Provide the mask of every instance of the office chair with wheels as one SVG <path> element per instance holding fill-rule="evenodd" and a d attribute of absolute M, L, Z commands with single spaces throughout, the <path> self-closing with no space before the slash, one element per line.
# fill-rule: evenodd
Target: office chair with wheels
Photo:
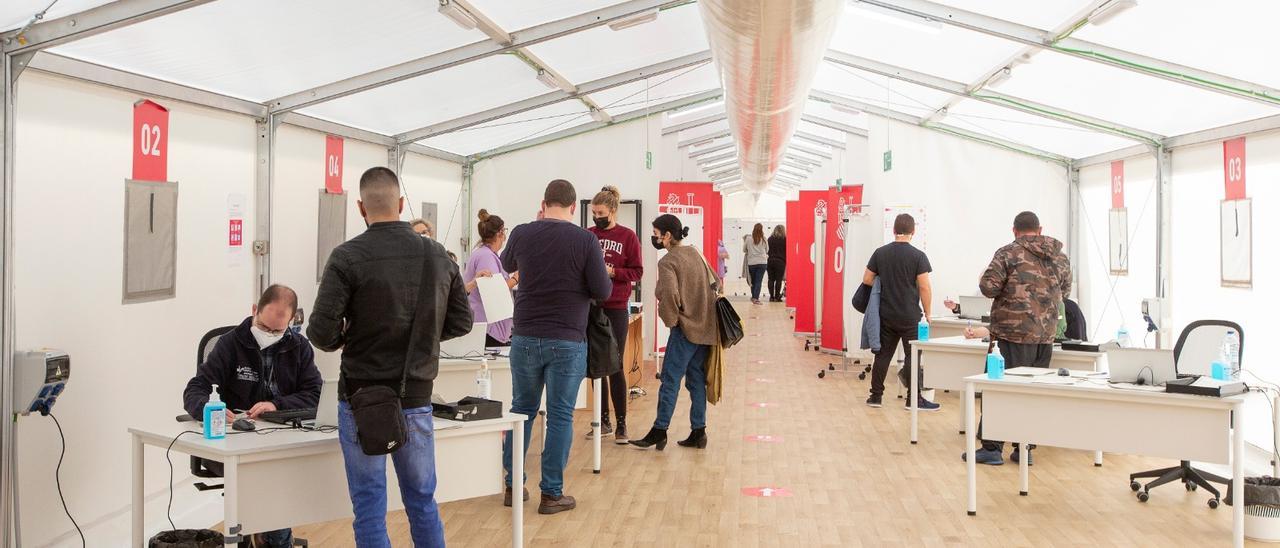
<path fill-rule="evenodd" d="M 1210 375 L 1210 364 L 1218 358 L 1222 342 L 1228 329 L 1236 330 L 1240 343 L 1238 360 L 1242 365 L 1243 343 L 1243 331 L 1237 323 L 1224 320 L 1201 320 L 1190 323 L 1181 333 L 1174 349 L 1175 369 L 1179 375 Z M 1217 508 L 1221 498 L 1220 491 L 1211 484 L 1230 485 L 1231 480 L 1192 467 L 1190 461 L 1182 460 L 1178 466 L 1130 474 L 1130 488 L 1137 493 L 1138 501 L 1147 502 L 1150 489 L 1177 480 L 1182 482 L 1187 491 L 1194 491 L 1198 488 L 1203 488 L 1213 496 L 1208 501 L 1209 508 Z M 1144 486 L 1138 483 L 1137 478 L 1157 478 Z M 1232 458 L 1241 458 L 1237 455 Z"/>
<path fill-rule="evenodd" d="M 220 338 L 234 330 L 236 326 L 226 326 L 212 329 L 202 337 L 197 348 L 197 368 L 207 360 Z M 223 477 L 223 468 L 222 463 L 191 456 L 190 461 L 190 471 L 192 475 L 199 478 L 212 479 Z M 197 490 L 204 491 L 222 489 L 223 485 L 211 485 L 204 482 L 197 482 L 193 484 Z M 198 421 L 201 417 L 194 417 Z"/>

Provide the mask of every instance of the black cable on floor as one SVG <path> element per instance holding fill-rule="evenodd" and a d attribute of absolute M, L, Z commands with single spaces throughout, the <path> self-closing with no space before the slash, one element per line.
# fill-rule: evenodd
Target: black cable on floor
<path fill-rule="evenodd" d="M 65 436 L 58 420 L 52 413 L 48 414 L 54 421 L 60 437 L 61 445 L 60 454 L 55 471 L 55 483 L 64 512 L 75 528 L 81 540 L 82 547 L 86 546 L 86 541 L 82 530 L 70 512 L 64 497 L 60 482 L 60 470 L 65 455 L 66 447 Z"/>
<path fill-rule="evenodd" d="M 178 439 L 185 434 L 194 433 L 201 433 L 196 431 L 189 430 L 181 432 L 175 436 L 167 448 L 165 454 L 166 460 L 169 466 L 169 497 L 166 512 L 166 516 L 171 527 L 171 530 L 176 531 L 176 526 L 172 519 L 171 512 L 174 492 L 173 483 L 173 477 L 174 471 L 171 459 L 171 450 Z"/>

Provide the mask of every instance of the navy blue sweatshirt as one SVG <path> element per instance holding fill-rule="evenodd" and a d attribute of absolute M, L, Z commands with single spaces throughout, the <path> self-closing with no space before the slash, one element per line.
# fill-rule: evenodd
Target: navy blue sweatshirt
<path fill-rule="evenodd" d="M 515 297 L 513 335 L 580 342 L 585 341 L 588 308 L 592 300 L 603 302 L 611 295 L 613 285 L 607 274 L 599 240 L 590 232 L 569 222 L 555 219 L 545 219 L 517 226 L 511 232 L 501 257 L 504 269 L 520 274 Z"/>

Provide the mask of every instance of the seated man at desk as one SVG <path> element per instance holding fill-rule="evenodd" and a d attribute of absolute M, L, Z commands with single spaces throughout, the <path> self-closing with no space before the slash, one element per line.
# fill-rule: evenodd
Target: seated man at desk
<path fill-rule="evenodd" d="M 1087 340 L 1087 326 L 1085 317 L 1079 305 L 1074 301 L 1068 298 L 1063 300 L 1063 310 L 1060 317 L 1056 339 L 1083 341 Z M 987 327 L 966 327 L 964 335 L 966 339 L 985 338 L 990 337 L 990 331 Z M 959 304 L 955 306 L 954 312 L 959 313 Z M 945 304 L 951 301 L 944 301 Z"/>
<path fill-rule="evenodd" d="M 233 409 L 247 410 L 248 418 L 253 419 L 268 411 L 316 407 L 323 382 L 314 360 L 313 348 L 307 339 L 288 328 L 297 308 L 297 296 L 293 290 L 283 285 L 271 285 L 252 308 L 252 315 L 218 340 L 207 361 L 199 366 L 196 375 L 188 383 L 184 391 L 184 408 L 193 417 L 201 417 L 215 383 L 222 401 L 227 404 L 228 424 L 235 420 Z M 287 547 L 292 546 L 292 533 L 289 528 L 255 535 L 250 541 L 252 546 Z"/>

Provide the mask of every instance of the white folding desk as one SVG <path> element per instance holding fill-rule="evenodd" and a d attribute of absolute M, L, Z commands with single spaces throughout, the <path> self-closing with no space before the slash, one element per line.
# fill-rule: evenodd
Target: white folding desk
<path fill-rule="evenodd" d="M 965 391 L 965 417 L 967 428 L 972 432 L 976 418 L 975 393 L 982 391 L 984 411 L 984 435 L 1005 440 L 1076 449 L 1092 449 L 1154 457 L 1232 465 L 1233 545 L 1238 548 L 1243 547 L 1244 506 L 1243 501 L 1243 437 L 1240 419 L 1232 427 L 1232 411 L 1240 418 L 1245 395 L 1221 398 L 1113 388 L 1101 380 L 1079 380 L 1071 385 L 1038 383 L 1027 377 L 1006 376 L 998 380 L 988 379 L 985 374 L 967 377 Z M 976 515 L 976 444 L 973 436 L 967 436 L 968 515 Z M 1022 496 L 1029 494 L 1028 458 L 1019 461 Z"/>
<path fill-rule="evenodd" d="M 199 432 L 176 437 L 182 432 L 199 429 L 193 421 L 153 430 L 132 428 L 132 546 L 144 546 L 144 447 L 149 445 L 179 453 L 221 462 L 224 466 L 224 533 L 228 538 L 289 527 L 353 517 L 338 433 L 280 429 L 269 433 L 230 433 L 224 440 L 205 440 Z M 525 415 L 509 413 L 500 418 L 465 423 L 434 418 L 437 480 L 436 500 L 445 502 L 501 493 L 504 485 L 502 473 L 502 432 L 511 431 L 515 448 L 523 445 Z M 515 495 L 512 506 L 512 545 L 522 546 L 523 500 Z M 387 462 L 388 510 L 403 509 L 393 465 Z M 523 477 L 523 453 L 513 452 L 512 477 Z"/>
<path fill-rule="evenodd" d="M 976 320 L 968 320 L 952 315 L 936 316 L 930 318 L 930 335 L 931 339 L 936 339 L 952 337 L 963 337 L 966 327 L 988 327 L 987 323 Z"/>
<path fill-rule="evenodd" d="M 433 387 L 433 392 L 439 395 L 447 402 L 454 402 L 464 397 L 476 395 L 476 375 L 483 365 L 479 358 L 458 359 L 442 357 L 439 361 L 438 372 Z M 512 395 L 512 377 L 509 357 L 496 357 L 489 360 L 492 399 L 504 402 L 504 407 L 510 407 Z"/>
<path fill-rule="evenodd" d="M 931 337 L 929 341 L 912 341 L 912 347 L 916 353 L 916 363 L 927 372 L 928 384 L 936 389 L 961 391 L 965 388 L 965 377 L 985 373 L 985 361 L 989 343 L 978 339 L 967 339 L 963 337 Z M 1105 370 L 1105 353 L 1095 352 L 1065 351 L 1055 345 L 1050 368 L 1066 368 L 1070 370 L 1099 371 Z M 910 442 L 915 445 L 918 441 L 918 410 L 919 376 L 912 374 L 912 385 L 909 389 L 909 404 L 911 411 Z M 972 432 L 961 425 L 961 433 Z M 1018 364 L 1007 364 L 1008 368 L 1018 367 Z M 1101 464 L 1100 453 L 1095 463 Z"/>

